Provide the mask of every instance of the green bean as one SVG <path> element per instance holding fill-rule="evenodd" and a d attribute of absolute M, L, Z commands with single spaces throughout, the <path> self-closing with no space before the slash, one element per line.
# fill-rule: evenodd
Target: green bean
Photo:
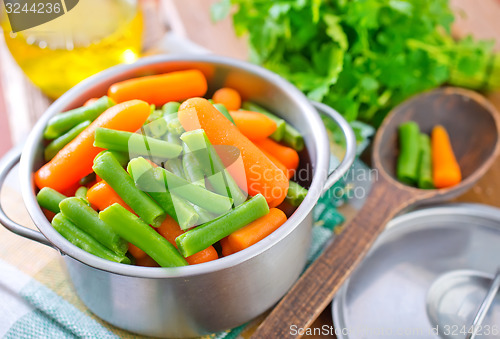
<path fill-rule="evenodd" d="M 137 188 L 132 178 L 122 167 L 111 153 L 105 152 L 94 159 L 93 169 L 95 173 L 108 183 L 123 200 L 147 223 L 158 228 L 165 218 L 165 212 L 161 207 L 157 205 L 153 199 L 144 192 Z"/>
<path fill-rule="evenodd" d="M 289 186 L 286 198 L 286 201 L 289 202 L 292 206 L 296 207 L 300 205 L 305 198 L 308 192 L 308 190 L 296 183 L 292 181 L 289 181 Z"/>
<path fill-rule="evenodd" d="M 128 164 L 129 160 L 129 156 L 127 153 L 123 152 L 108 150 L 103 150 L 94 158 L 96 158 L 100 156 L 105 153 L 111 153 L 122 167 L 126 166 Z"/>
<path fill-rule="evenodd" d="M 204 209 L 196 205 L 192 204 L 193 207 L 199 217 L 197 223 L 198 225 L 206 223 L 217 218 L 221 214 L 215 214 L 211 213 Z"/>
<path fill-rule="evenodd" d="M 163 105 L 162 109 L 164 117 L 166 115 L 168 115 L 179 112 L 178 111 L 181 103 L 172 101 L 173 102 L 169 102 Z"/>
<path fill-rule="evenodd" d="M 173 144 L 180 145 L 181 145 L 181 141 L 179 137 L 179 136 L 174 135 L 170 133 L 167 133 L 166 136 L 167 141 Z"/>
<path fill-rule="evenodd" d="M 189 181 L 195 184 L 205 188 L 205 178 L 203 170 L 198 160 L 194 154 L 190 152 L 190 151 L 186 144 L 183 145 L 184 153 L 183 157 L 182 162 L 184 173 L 184 177 Z"/>
<path fill-rule="evenodd" d="M 213 104 L 214 107 L 221 113 L 230 121 L 234 124 L 236 124 L 235 123 L 232 117 L 229 112 L 225 106 L 225 105 L 218 103 L 220 104 Z"/>
<path fill-rule="evenodd" d="M 60 213 L 59 203 L 63 200 L 67 198 L 66 196 L 49 187 L 43 187 L 38 193 L 36 197 L 38 204 L 42 207 L 46 209 L 55 213 Z"/>
<path fill-rule="evenodd" d="M 237 185 L 234 179 L 229 173 L 225 167 L 215 149 L 211 144 L 204 131 L 200 129 L 187 132 L 182 134 L 181 138 L 198 160 L 207 177 L 208 180 L 214 189 L 218 194 L 232 198 L 234 202 L 234 206 L 238 206 L 246 200 L 246 196 Z"/>
<path fill-rule="evenodd" d="M 89 253 L 104 259 L 125 264 L 130 264 L 130 259 L 125 256 L 117 254 L 105 247 L 91 236 L 79 228 L 66 217 L 60 213 L 52 219 L 52 225 L 56 231 L 57 231 L 65 238 L 73 244 L 83 250 Z"/>
<path fill-rule="evenodd" d="M 114 101 L 106 96 L 105 95 L 90 105 L 81 107 L 56 115 L 50 119 L 44 132 L 44 137 L 47 139 L 54 139 L 60 136 L 79 124 L 88 120 L 93 121 L 106 110 L 111 106 L 115 105 Z"/>
<path fill-rule="evenodd" d="M 286 121 L 278 117 L 262 107 L 254 103 L 250 102 L 245 102 L 242 104 L 242 108 L 249 111 L 259 112 L 265 115 L 276 123 L 277 127 L 276 131 L 271 135 L 272 140 L 281 141 L 285 134 L 286 125 Z"/>
<path fill-rule="evenodd" d="M 63 200 L 60 204 L 61 213 L 78 227 L 87 233 L 103 245 L 114 252 L 119 255 L 123 255 L 127 252 L 128 246 L 127 242 L 114 231 L 110 226 L 100 219 L 97 212 L 86 204 L 82 199 L 76 197 L 72 197 Z"/>
<path fill-rule="evenodd" d="M 170 133 L 177 136 L 181 135 L 184 131 L 184 129 L 181 124 L 178 118 L 176 118 L 169 121 L 168 122 L 168 129 Z"/>
<path fill-rule="evenodd" d="M 418 182 L 418 164 L 420 151 L 419 138 L 420 133 L 418 123 L 411 121 L 399 125 L 399 137 L 400 151 L 397 163 L 397 177 L 401 182 L 412 185 Z"/>
<path fill-rule="evenodd" d="M 163 118 L 161 117 L 157 119 L 147 124 L 146 124 L 142 127 L 143 133 L 144 134 L 150 137 L 155 138 L 160 138 L 168 132 L 167 121 Z"/>
<path fill-rule="evenodd" d="M 182 162 L 179 158 L 174 158 L 176 159 L 171 159 L 166 162 L 164 168 L 181 178 L 185 179 L 183 167 Z"/>
<path fill-rule="evenodd" d="M 170 193 L 166 188 L 163 179 L 157 178 L 152 165 L 142 158 L 137 158 L 129 163 L 127 170 L 132 177 L 137 187 L 142 190 L 147 192 L 163 209 L 168 214 L 175 219 L 183 230 L 187 229 L 197 224 L 199 217 L 193 206 L 184 200 Z"/>
<path fill-rule="evenodd" d="M 214 193 L 199 186 L 195 185 L 184 179 L 161 167 L 157 167 L 155 170 L 158 174 L 159 178 L 163 176 L 165 185 L 167 185 L 169 191 L 174 194 L 191 202 L 192 203 L 201 207 L 212 213 L 221 214 L 226 212 L 231 209 L 233 202 L 231 198 Z"/>
<path fill-rule="evenodd" d="M 44 157 L 46 162 L 50 161 L 60 150 L 75 138 L 86 128 L 90 125 L 91 121 L 87 120 L 80 123 L 65 133 L 54 140 L 45 148 L 44 153 Z"/>
<path fill-rule="evenodd" d="M 304 147 L 304 141 L 302 136 L 298 130 L 297 130 L 292 126 L 288 123 L 286 123 L 284 134 L 282 140 L 283 142 L 294 149 L 298 151 L 301 151 Z"/>
<path fill-rule="evenodd" d="M 151 112 L 145 123 L 145 125 L 146 125 L 156 120 L 161 118 L 163 116 L 163 112 L 160 110 L 156 110 L 156 109 L 155 105 L 151 105 Z"/>
<path fill-rule="evenodd" d="M 108 224 L 119 234 L 125 239 L 141 249 L 157 262 L 161 267 L 178 267 L 187 265 L 186 261 L 179 253 L 174 246 L 140 219 L 120 205 L 115 203 L 99 213 L 99 218 Z"/>
<path fill-rule="evenodd" d="M 146 155 L 152 157 L 170 158 L 179 156 L 182 151 L 182 147 L 162 140 L 151 138 L 141 134 L 126 132 L 103 128 L 96 128 L 95 135 L 94 146 L 111 150 L 125 152 L 136 155 Z"/>
<path fill-rule="evenodd" d="M 269 208 L 265 199 L 261 194 L 257 195 L 224 215 L 212 221 L 192 229 L 177 237 L 176 242 L 178 249 L 185 258 L 206 248 L 255 220 L 269 213 Z"/>
<path fill-rule="evenodd" d="M 86 197 L 88 189 L 86 186 L 82 186 L 78 188 L 75 193 L 75 197 L 82 199 L 86 201 L 87 199 Z"/>
<path fill-rule="evenodd" d="M 418 188 L 429 189 L 435 188 L 434 187 L 432 176 L 431 146 L 430 139 L 426 134 L 420 134 L 419 138 L 420 158 L 419 162 L 418 179 Z"/>

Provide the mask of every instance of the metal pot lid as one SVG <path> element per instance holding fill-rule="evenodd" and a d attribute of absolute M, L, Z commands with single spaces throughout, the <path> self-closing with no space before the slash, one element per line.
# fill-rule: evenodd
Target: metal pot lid
<path fill-rule="evenodd" d="M 471 330 L 472 322 L 500 265 L 500 209 L 477 204 L 449 204 L 417 210 L 398 217 L 389 223 L 387 229 L 379 238 L 367 257 L 337 294 L 332 305 L 332 310 L 335 333 L 339 339 L 409 338 L 466 338 Z M 467 287 L 462 280 L 440 297 L 443 301 L 463 298 L 463 301 L 443 306 L 440 301 L 436 302 L 438 310 L 429 311 L 429 293 L 436 294 L 435 282 L 454 272 L 460 274 L 459 270 L 475 271 L 481 278 L 469 280 Z M 479 338 L 500 338 L 500 296 L 497 295 L 487 314 L 481 327 L 476 328 Z M 456 306 L 457 317 L 442 312 L 453 313 Z M 464 324 L 459 324 L 461 319 L 466 319 Z"/>

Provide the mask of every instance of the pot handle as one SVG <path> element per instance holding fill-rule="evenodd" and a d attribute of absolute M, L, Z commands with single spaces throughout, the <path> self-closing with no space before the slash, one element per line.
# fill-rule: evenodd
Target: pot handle
<path fill-rule="evenodd" d="M 12 232 L 21 236 L 35 241 L 48 246 L 53 247 L 51 243 L 40 232 L 23 226 L 18 224 L 10 219 L 5 213 L 2 206 L 0 200 L 0 223 L 6 228 Z M 4 156 L 0 162 L 0 193 L 2 189 L 8 174 L 12 169 L 16 165 L 19 163 L 21 155 L 21 148 L 19 147 L 10 151 Z"/>
<path fill-rule="evenodd" d="M 311 101 L 312 104 L 318 112 L 327 115 L 335 121 L 344 135 L 346 142 L 346 152 L 340 164 L 329 174 L 327 179 L 323 188 L 323 193 L 329 189 L 341 178 L 344 173 L 346 173 L 353 163 L 356 156 L 356 138 L 353 130 L 347 121 L 334 109 L 322 103 Z"/>

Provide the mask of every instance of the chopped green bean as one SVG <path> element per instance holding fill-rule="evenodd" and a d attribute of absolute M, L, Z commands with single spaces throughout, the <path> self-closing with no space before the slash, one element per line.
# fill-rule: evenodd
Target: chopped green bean
<path fill-rule="evenodd" d="M 204 131 L 200 129 L 187 132 L 182 135 L 181 138 L 198 160 L 207 177 L 208 180 L 214 189 L 218 194 L 232 198 L 234 202 L 234 206 L 238 206 L 246 200 L 246 196 L 238 186 L 233 178 L 229 173 L 225 167 L 215 149 L 211 144 Z"/>
<path fill-rule="evenodd" d="M 136 187 L 148 193 L 165 211 L 168 214 L 177 221 L 181 229 L 185 230 L 197 224 L 199 217 L 193 206 L 184 200 L 170 193 L 166 188 L 164 184 L 164 180 L 156 177 L 153 166 L 143 158 L 137 158 L 129 163 L 127 170 L 134 180 Z"/>
<path fill-rule="evenodd" d="M 149 137 L 156 138 L 160 138 L 167 133 L 168 129 L 166 120 L 161 117 L 147 124 L 142 127 L 143 134 Z"/>
<path fill-rule="evenodd" d="M 176 242 L 179 250 L 184 257 L 186 257 L 203 250 L 213 244 L 253 221 L 269 213 L 269 208 L 265 199 L 260 193 L 246 202 L 240 205 L 233 210 L 212 221 L 192 229 L 177 237 Z"/>
<path fill-rule="evenodd" d="M 225 105 L 218 103 L 220 104 L 213 104 L 214 107 L 221 113 L 230 121 L 234 124 L 236 124 L 235 123 L 232 117 L 229 112 L 225 106 Z"/>
<path fill-rule="evenodd" d="M 183 157 L 182 162 L 184 173 L 184 177 L 189 181 L 195 184 L 205 188 L 205 178 L 203 170 L 197 158 L 189 149 L 186 144 L 183 145 L 184 153 Z"/>
<path fill-rule="evenodd" d="M 182 147 L 162 140 L 151 138 L 141 134 L 126 132 L 103 128 L 96 128 L 95 135 L 94 146 L 111 150 L 125 152 L 129 152 L 129 154 L 151 156 L 149 157 L 169 158 L 176 157 L 180 155 L 182 151 Z"/>
<path fill-rule="evenodd" d="M 434 188 L 433 180 L 432 175 L 432 168 L 431 145 L 429 136 L 420 133 L 419 140 L 420 156 L 418 176 L 418 187 L 424 189 L 430 189 Z"/>
<path fill-rule="evenodd" d="M 166 115 L 170 115 L 178 112 L 180 105 L 180 103 L 179 102 L 175 102 L 171 101 L 173 102 L 169 102 L 163 105 L 162 109 L 164 117 Z"/>
<path fill-rule="evenodd" d="M 38 204 L 42 207 L 54 213 L 59 213 L 60 211 L 59 205 L 61 201 L 67 198 L 66 196 L 49 187 L 43 187 L 38 193 L 36 197 Z"/>
<path fill-rule="evenodd" d="M 99 218 L 108 224 L 119 234 L 125 239 L 141 249 L 157 262 L 161 267 L 178 267 L 187 265 L 186 260 L 182 257 L 174 246 L 135 215 L 131 213 L 119 204 L 115 203 L 99 213 Z"/>
<path fill-rule="evenodd" d="M 154 170 L 158 173 L 159 178 L 163 176 L 165 185 L 167 185 L 169 191 L 178 196 L 213 213 L 220 214 L 224 213 L 231 209 L 233 202 L 231 198 L 221 195 L 215 193 L 193 184 L 186 180 L 170 172 L 163 168 L 159 167 Z"/>
<path fill-rule="evenodd" d="M 276 123 L 277 127 L 276 131 L 271 135 L 272 140 L 281 141 L 285 134 L 286 124 L 287 124 L 285 120 L 278 117 L 262 107 L 254 103 L 250 102 L 245 102 L 242 104 L 242 108 L 249 111 L 257 112 L 261 113 L 265 115 Z"/>
<path fill-rule="evenodd" d="M 129 156 L 126 152 L 122 152 L 109 150 L 103 150 L 94 158 L 96 158 L 100 156 L 105 153 L 111 153 L 122 167 L 126 166 L 128 164 L 129 160 Z"/>
<path fill-rule="evenodd" d="M 108 183 L 123 200 L 146 222 L 154 227 L 159 227 L 165 218 L 165 211 L 155 203 L 155 201 L 144 192 L 137 188 L 132 178 L 122 167 L 112 153 L 106 152 L 94 159 L 93 171 Z"/>
<path fill-rule="evenodd" d="M 411 185 L 417 183 L 418 179 L 418 166 L 420 150 L 419 136 L 420 134 L 419 127 L 417 123 L 413 121 L 410 121 L 399 125 L 399 137 L 400 151 L 397 163 L 397 176 L 400 181 L 406 184 L 410 184 Z"/>
<path fill-rule="evenodd" d="M 104 96 L 99 99 L 90 105 L 81 107 L 56 115 L 50 119 L 44 132 L 44 137 L 47 139 L 54 139 L 60 136 L 79 124 L 87 120 L 92 121 L 96 119 L 100 115 L 111 106 L 115 105 L 114 101 L 106 96 Z"/>
<path fill-rule="evenodd" d="M 184 131 L 184 129 L 181 124 L 178 118 L 176 118 L 169 121 L 168 122 L 168 129 L 170 133 L 177 136 L 181 135 Z"/>
<path fill-rule="evenodd" d="M 127 242 L 121 237 L 108 225 L 103 221 L 99 219 L 97 212 L 86 204 L 82 199 L 75 197 L 71 197 L 63 200 L 60 204 L 61 213 L 78 227 L 87 233 L 103 245 L 114 252 L 119 255 L 123 255 L 127 252 L 128 246 Z"/>
<path fill-rule="evenodd" d="M 292 206 L 296 207 L 300 205 L 305 198 L 308 192 L 308 190 L 296 183 L 290 180 L 289 184 L 288 193 L 287 191 L 286 201 L 290 203 Z"/>
<path fill-rule="evenodd" d="M 87 199 L 86 197 L 88 189 L 86 186 L 82 186 L 78 188 L 75 193 L 75 197 L 85 200 Z"/>
<path fill-rule="evenodd" d="M 286 123 L 285 130 L 282 141 L 289 146 L 298 151 L 301 151 L 304 147 L 304 141 L 302 136 L 298 130 L 297 130 L 292 126 L 288 123 Z"/>
<path fill-rule="evenodd" d="M 46 162 L 50 161 L 61 149 L 74 139 L 86 128 L 90 125 L 91 121 L 87 120 L 80 123 L 71 129 L 67 132 L 55 139 L 45 148 L 44 153 L 44 157 Z"/>
<path fill-rule="evenodd" d="M 125 264 L 130 264 L 130 259 L 125 256 L 117 254 L 105 247 L 91 236 L 79 228 L 66 217 L 60 213 L 52 219 L 52 225 L 56 231 L 57 231 L 65 238 L 73 244 L 83 250 L 89 253 L 104 259 Z"/>
<path fill-rule="evenodd" d="M 171 172 L 177 176 L 185 179 L 183 167 L 182 162 L 179 158 L 174 158 L 176 159 L 171 159 L 166 162 L 164 168 Z"/>
<path fill-rule="evenodd" d="M 181 141 L 179 137 L 179 136 L 174 135 L 170 133 L 167 133 L 166 138 L 167 141 L 173 144 L 180 145 L 181 145 Z"/>

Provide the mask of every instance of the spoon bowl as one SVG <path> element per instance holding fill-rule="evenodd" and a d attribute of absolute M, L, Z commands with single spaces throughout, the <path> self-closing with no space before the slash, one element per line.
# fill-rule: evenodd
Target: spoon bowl
<path fill-rule="evenodd" d="M 301 329 L 308 328 L 330 302 L 337 291 L 361 261 L 384 228 L 387 222 L 404 209 L 416 204 L 434 202 L 456 197 L 470 188 L 491 166 L 499 152 L 499 115 L 495 108 L 483 96 L 468 90 L 448 87 L 438 89 L 415 96 L 396 107 L 386 118 L 376 134 L 372 151 L 373 167 L 378 173 L 363 207 L 336 240 L 330 244 L 312 265 L 307 270 L 259 327 L 251 338 L 291 338 L 300 336 L 300 331 L 290 332 L 291 324 Z M 398 125 L 410 120 L 417 122 L 424 133 L 430 133 L 434 125 L 443 125 L 447 130 L 463 175 L 463 181 L 456 186 L 442 189 L 420 189 L 400 183 L 395 176 L 398 152 Z"/>

